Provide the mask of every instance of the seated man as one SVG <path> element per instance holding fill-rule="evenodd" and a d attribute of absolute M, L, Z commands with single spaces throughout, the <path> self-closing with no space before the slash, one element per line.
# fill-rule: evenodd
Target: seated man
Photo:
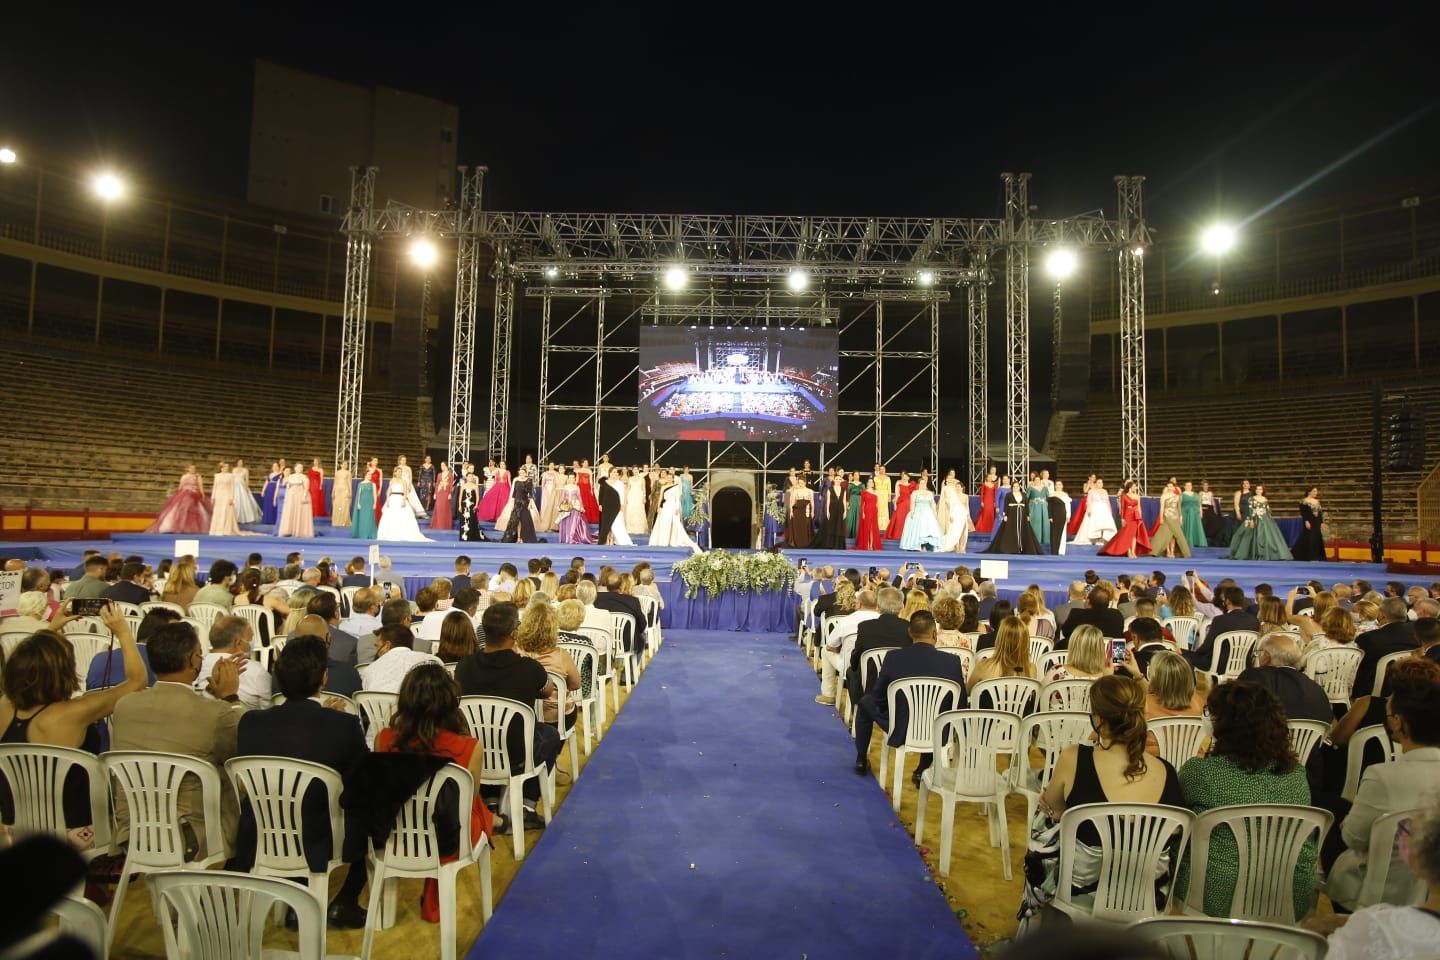
<path fill-rule="evenodd" d="M 138 606 L 152 600 L 152 594 L 149 588 L 144 585 L 148 572 L 143 562 L 127 562 L 122 567 L 119 582 L 107 588 L 102 595 L 106 598 Z"/>
<path fill-rule="evenodd" d="M 311 614 L 303 617 L 291 635 L 290 639 L 306 636 L 317 637 L 325 643 L 327 650 L 328 662 L 328 692 L 339 694 L 346 696 L 352 696 L 362 688 L 362 681 L 356 666 L 349 662 L 333 659 L 333 651 L 331 645 L 332 634 L 329 626 L 320 616 Z"/>
<path fill-rule="evenodd" d="M 1055 649 L 1068 649 L 1068 639 L 1075 629 L 1084 624 L 1096 626 L 1106 638 L 1119 639 L 1124 636 L 1124 616 L 1120 610 L 1111 607 L 1110 603 L 1113 598 L 1110 589 L 1102 584 L 1091 590 L 1084 607 L 1073 607 L 1060 627 L 1063 637 L 1055 645 Z"/>
<path fill-rule="evenodd" d="M 869 691 L 860 672 L 862 658 L 867 651 L 886 647 L 898 647 L 907 645 L 911 642 L 906 621 L 898 616 L 903 609 L 904 599 L 901 590 L 885 585 L 876 591 L 877 617 L 861 622 L 857 627 L 856 638 L 847 667 L 846 681 L 851 701 L 858 704 L 862 696 Z"/>
<path fill-rule="evenodd" d="M 367 586 L 356 591 L 351 598 L 351 615 L 339 624 L 339 630 L 357 638 L 357 661 L 363 663 L 373 659 L 373 637 L 370 646 L 370 654 L 368 658 L 361 655 L 365 637 L 376 632 L 382 625 L 379 614 L 382 601 L 382 593 L 380 589 Z"/>
<path fill-rule="evenodd" d="M 837 693 L 836 688 L 837 678 L 845 673 L 849 662 L 847 646 L 853 647 L 860 624 L 880 617 L 874 589 L 863 589 L 856 595 L 857 609 L 851 613 L 841 616 L 831 632 L 822 652 L 822 678 L 820 695 L 815 698 L 817 703 L 835 705 Z"/>
<path fill-rule="evenodd" d="M 1259 632 L 1259 621 L 1255 615 L 1247 611 L 1247 602 L 1243 590 L 1237 586 L 1231 585 L 1217 590 L 1225 611 L 1213 618 L 1207 630 L 1204 640 L 1195 650 L 1181 652 L 1192 665 L 1203 670 L 1209 670 L 1214 654 L 1214 642 L 1217 637 L 1229 632 L 1238 631 Z M 1223 666 L 1224 656 L 1229 652 L 1222 649 L 1220 662 Z"/>
<path fill-rule="evenodd" d="M 398 694 L 405 676 L 411 669 L 423 663 L 442 663 L 434 654 L 416 652 L 413 648 L 415 640 L 410 628 L 405 626 L 385 626 L 377 634 L 377 659 L 367 667 L 362 676 L 363 690 Z"/>
<path fill-rule="evenodd" d="M 339 602 L 333 594 L 322 591 L 311 595 L 306 606 L 306 614 L 320 617 L 326 623 L 330 639 L 330 660 L 357 665 L 357 638 L 340 629 L 341 613 Z"/>
<path fill-rule="evenodd" d="M 194 685 L 198 693 L 205 693 L 215 665 L 224 659 L 232 660 L 240 672 L 239 694 L 241 703 L 251 710 L 262 710 L 269 707 L 273 691 L 271 677 L 260 664 L 252 662 L 249 657 L 254 631 L 250 622 L 239 616 L 227 615 L 217 618 L 211 626 L 209 634 L 211 652 L 206 654 Z"/>
<path fill-rule="evenodd" d="M 647 621 L 642 607 L 636 597 L 620 593 L 621 576 L 612 570 L 604 580 L 605 592 L 596 594 L 594 605 L 597 609 L 613 613 L 626 613 L 634 620 L 633 651 L 638 658 L 646 646 L 645 630 Z"/>
<path fill-rule="evenodd" d="M 377 655 L 378 630 L 386 626 L 403 626 L 408 628 L 412 626 L 412 609 L 409 601 L 401 599 L 392 599 L 385 602 L 379 609 L 379 622 L 375 629 L 364 635 L 358 635 L 356 650 L 359 664 L 368 664 L 374 661 Z"/>
<path fill-rule="evenodd" d="M 246 708 L 239 704 L 239 666 L 227 657 L 214 665 L 206 697 L 192 689 L 204 658 L 198 637 L 192 625 L 179 621 L 162 627 L 151 637 L 148 646 L 150 662 L 156 676 L 155 685 L 118 700 L 113 716 L 113 749 L 156 751 L 189 755 L 210 762 L 218 768 L 235 753 L 237 725 Z M 179 804 L 181 816 L 191 833 L 198 857 L 219 851 L 206 851 L 202 820 L 204 808 L 200 784 L 189 778 L 181 785 Z M 221 771 L 222 835 L 227 846 L 233 845 L 238 814 L 235 793 Z M 121 791 L 116 790 L 116 817 L 122 839 L 128 832 L 128 809 Z"/>
<path fill-rule="evenodd" d="M 1369 695 L 1372 689 L 1379 660 L 1392 653 L 1413 650 L 1416 646 L 1413 624 L 1409 619 L 1409 611 L 1402 599 L 1391 597 L 1380 603 L 1379 628 L 1358 635 L 1355 642 L 1363 654 L 1352 689 L 1352 697 Z"/>
<path fill-rule="evenodd" d="M 903 744 L 908 717 L 903 711 L 893 718 L 888 715 L 888 688 L 896 680 L 911 677 L 936 677 L 954 680 L 960 685 L 960 702 L 952 703 L 949 697 L 941 697 L 938 710 L 964 709 L 968 706 L 962 664 L 958 658 L 941 652 L 936 648 L 937 634 L 933 616 L 927 610 L 913 612 L 908 623 L 909 644 L 889 653 L 883 663 L 873 692 L 865 694 L 857 703 L 855 727 L 856 751 L 855 774 L 864 776 L 871 770 L 868 757 L 874 725 L 891 732 L 888 742 L 891 747 Z M 932 756 L 927 753 L 920 756 L 912 781 L 918 783 L 922 773 L 931 764 Z"/>
<path fill-rule="evenodd" d="M 275 662 L 275 679 L 286 701 L 268 710 L 251 712 L 240 718 L 235 756 L 276 756 L 309 761 L 327 766 L 344 776 L 369 752 L 358 718 L 342 710 L 325 709 L 319 696 L 327 681 L 327 646 L 320 637 L 298 637 L 287 643 Z M 322 873 L 334 850 L 323 791 L 312 789 L 302 801 L 302 812 L 307 830 L 303 840 L 310 871 Z M 328 907 L 329 925 L 341 929 L 359 929 L 364 927 L 366 912 L 358 903 L 367 878 L 364 859 L 351 863 L 341 890 Z M 235 852 L 236 868 L 247 871 L 253 866 L 256 841 L 254 817 L 248 804 L 242 804 Z"/>
<path fill-rule="evenodd" d="M 428 653 L 439 640 L 441 624 L 449 611 L 439 609 L 439 593 L 432 584 L 420 589 L 415 595 L 416 613 L 416 620 L 412 627 L 417 643 L 417 648 Z"/>

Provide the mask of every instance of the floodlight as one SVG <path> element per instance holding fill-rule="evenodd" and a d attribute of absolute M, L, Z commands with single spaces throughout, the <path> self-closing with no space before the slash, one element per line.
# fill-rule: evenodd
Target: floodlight
<path fill-rule="evenodd" d="M 98 174 L 92 179 L 92 186 L 96 193 L 102 200 L 109 201 L 119 199 L 125 192 L 125 185 L 119 176 L 112 172 L 106 171 Z"/>
<path fill-rule="evenodd" d="M 921 286 L 931 286 L 934 282 L 935 276 L 932 270 L 921 270 L 918 275 L 918 281 Z"/>
<path fill-rule="evenodd" d="M 1133 248 L 1132 253 L 1136 256 L 1143 256 L 1145 252 L 1144 246 L 1137 246 Z"/>
<path fill-rule="evenodd" d="M 556 279 L 559 275 L 559 271 L 558 267 L 554 265 L 545 267 L 544 274 L 547 279 Z"/>
<path fill-rule="evenodd" d="M 0 164 L 12 164 L 17 162 L 17 154 L 13 149 L 6 147 L 0 149 Z"/>
<path fill-rule="evenodd" d="M 1238 240 L 1235 228 L 1227 224 L 1214 224 L 1205 230 L 1201 238 L 1202 247 L 1207 252 L 1217 256 L 1223 255 L 1233 248 Z"/>
<path fill-rule="evenodd" d="M 434 243 L 427 239 L 417 238 L 411 244 L 408 251 L 409 257 L 413 264 L 423 269 L 428 269 L 434 265 L 438 258 L 438 251 Z"/>
<path fill-rule="evenodd" d="M 684 288 L 688 282 L 688 273 L 683 267 L 676 265 L 668 268 L 665 272 L 663 277 L 665 286 L 669 289 L 678 291 Z"/>
<path fill-rule="evenodd" d="M 1057 280 L 1062 280 L 1073 274 L 1078 265 L 1078 261 L 1074 252 L 1066 248 L 1059 248 L 1052 251 L 1046 259 L 1046 268 L 1048 273 Z"/>
<path fill-rule="evenodd" d="M 804 270 L 796 269 L 790 272 L 787 278 L 787 284 L 790 290 L 797 293 L 803 291 L 807 288 L 809 281 L 808 275 Z"/>

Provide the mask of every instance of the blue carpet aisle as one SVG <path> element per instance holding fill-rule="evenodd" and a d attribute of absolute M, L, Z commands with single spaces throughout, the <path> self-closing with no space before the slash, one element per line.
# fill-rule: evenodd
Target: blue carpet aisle
<path fill-rule="evenodd" d="M 961 960 L 978 956 L 873 777 L 857 778 L 850 772 L 855 750 L 831 711 L 812 703 L 816 679 L 794 644 L 778 636 L 673 630 L 548 830 L 528 856 L 469 957 L 592 958 L 828 958 L 872 955 Z"/>

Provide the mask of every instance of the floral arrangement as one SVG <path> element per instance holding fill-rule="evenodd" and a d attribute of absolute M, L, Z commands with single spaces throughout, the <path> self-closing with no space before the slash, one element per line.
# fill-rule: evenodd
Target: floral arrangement
<path fill-rule="evenodd" d="M 779 591 L 792 587 L 797 577 L 797 567 L 782 554 L 761 552 L 746 554 L 713 551 L 697 554 L 672 566 L 672 575 L 679 575 L 685 583 L 687 600 L 693 598 L 703 589 L 713 596 L 727 590 L 735 590 L 742 593 Z"/>
<path fill-rule="evenodd" d="M 786 523 L 788 519 L 782 497 L 778 495 L 778 487 L 774 484 L 767 484 L 764 503 L 765 517 L 780 524 Z"/>
<path fill-rule="evenodd" d="M 682 522 L 686 529 L 693 531 L 701 529 L 709 520 L 709 503 L 708 486 L 703 484 L 692 488 L 691 492 L 693 503 L 691 510 L 686 516 L 682 518 Z"/>

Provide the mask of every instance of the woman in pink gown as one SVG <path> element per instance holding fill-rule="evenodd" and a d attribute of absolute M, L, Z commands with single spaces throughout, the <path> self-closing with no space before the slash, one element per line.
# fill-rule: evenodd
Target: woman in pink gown
<path fill-rule="evenodd" d="M 291 473 L 286 480 L 286 488 L 283 509 L 279 525 L 278 536 L 287 537 L 314 537 L 314 517 L 310 501 L 310 481 L 306 473 L 297 471 Z"/>
<path fill-rule="evenodd" d="M 575 477 L 566 475 L 564 479 L 560 501 L 557 508 L 559 519 L 558 526 L 559 542 L 569 544 L 592 544 L 596 542 L 590 532 L 581 493 Z"/>
<path fill-rule="evenodd" d="M 438 476 L 433 487 L 433 506 L 430 525 L 433 530 L 450 530 L 453 526 L 453 508 L 452 497 L 454 476 L 451 472 L 448 463 L 442 461 L 439 467 Z"/>
<path fill-rule="evenodd" d="M 504 460 L 501 460 L 496 471 L 494 484 L 486 491 L 477 510 L 476 519 L 480 522 L 494 522 L 510 501 L 511 497 L 511 475 Z"/>
<path fill-rule="evenodd" d="M 327 517 L 328 513 L 323 483 L 324 476 L 320 458 L 313 458 L 311 468 L 307 471 L 312 517 Z"/>
<path fill-rule="evenodd" d="M 219 462 L 219 471 L 214 476 L 211 524 L 208 531 L 210 536 L 240 536 L 236 512 L 234 480 L 229 463 Z"/>
<path fill-rule="evenodd" d="M 155 521 L 146 529 L 146 533 L 174 533 L 207 534 L 210 528 L 212 509 L 195 466 L 192 462 L 187 467 L 179 482 L 176 492 L 166 501 Z"/>
<path fill-rule="evenodd" d="M 906 519 L 908 515 L 911 496 L 917 484 L 910 480 L 907 473 L 902 471 L 896 487 L 896 499 L 895 508 L 890 520 L 888 527 L 884 533 L 884 539 L 897 540 L 902 536 Z"/>

